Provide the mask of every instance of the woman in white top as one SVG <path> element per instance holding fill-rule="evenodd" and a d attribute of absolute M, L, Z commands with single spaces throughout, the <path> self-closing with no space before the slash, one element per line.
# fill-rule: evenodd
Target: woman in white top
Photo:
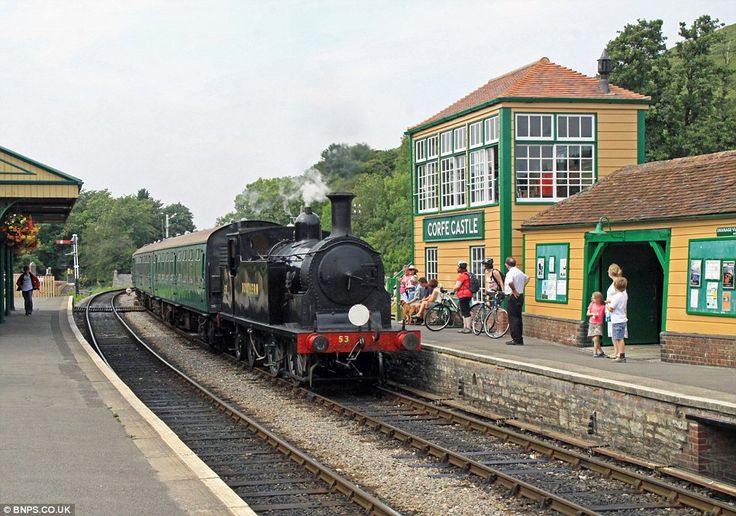
<path fill-rule="evenodd" d="M 616 279 L 622 277 L 623 270 L 617 263 L 612 263 L 608 269 L 608 275 L 612 282 L 608 288 L 606 294 L 606 305 L 609 305 L 613 297 L 616 293 L 615 283 Z M 606 310 L 607 334 L 610 338 L 612 335 L 613 330 L 610 315 L 610 311 Z M 618 351 L 614 345 L 614 351 L 609 358 L 618 358 Z M 628 331 L 624 337 L 628 338 Z"/>

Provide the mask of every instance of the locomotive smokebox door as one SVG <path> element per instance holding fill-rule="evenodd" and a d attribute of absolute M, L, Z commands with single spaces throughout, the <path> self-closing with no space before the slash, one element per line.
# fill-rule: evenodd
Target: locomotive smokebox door
<path fill-rule="evenodd" d="M 376 281 L 377 269 L 374 257 L 362 247 L 354 246 L 341 246 L 327 250 L 318 267 L 320 286 L 325 296 L 334 303 L 344 306 L 363 302 L 376 288 Z"/>

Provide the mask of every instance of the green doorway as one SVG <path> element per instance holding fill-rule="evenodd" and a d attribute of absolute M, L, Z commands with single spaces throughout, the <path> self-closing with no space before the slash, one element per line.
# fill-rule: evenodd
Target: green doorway
<path fill-rule="evenodd" d="M 629 296 L 627 310 L 629 337 L 626 344 L 648 344 L 659 343 L 659 336 L 662 320 L 663 292 L 663 270 L 651 246 L 646 243 L 631 243 L 627 244 L 609 244 L 601 255 L 601 265 L 599 269 L 601 288 L 605 298 L 607 288 L 611 285 L 611 281 L 607 273 L 608 266 L 613 263 L 618 264 L 623 270 L 623 274 L 628 280 L 627 292 Z M 607 334 L 603 341 L 610 344 L 610 338 Z"/>
<path fill-rule="evenodd" d="M 601 291 L 605 295 L 611 283 L 607 270 L 610 264 L 615 263 L 622 267 L 624 275 L 628 281 L 627 291 L 629 298 L 627 310 L 629 338 L 626 339 L 627 344 L 652 344 L 660 342 L 660 332 L 665 330 L 667 292 L 666 291 L 669 251 L 670 230 L 641 230 L 637 231 L 610 231 L 603 234 L 586 233 L 586 295 L 583 309 L 587 308 L 590 297 L 594 291 Z M 610 345 L 610 337 L 606 335 L 602 341 Z"/>

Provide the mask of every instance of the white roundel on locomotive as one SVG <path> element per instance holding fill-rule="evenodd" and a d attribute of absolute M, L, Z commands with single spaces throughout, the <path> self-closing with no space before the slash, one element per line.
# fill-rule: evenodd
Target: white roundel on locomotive
<path fill-rule="evenodd" d="M 342 244 L 327 250 L 321 258 L 318 268 L 319 283 L 322 291 L 329 300 L 340 305 L 353 305 L 366 299 L 378 287 L 378 255 L 361 246 L 350 244 Z"/>

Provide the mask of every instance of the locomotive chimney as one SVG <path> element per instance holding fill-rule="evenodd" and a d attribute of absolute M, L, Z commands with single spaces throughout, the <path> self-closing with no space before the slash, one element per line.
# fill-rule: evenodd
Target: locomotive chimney
<path fill-rule="evenodd" d="M 317 215 L 313 213 L 311 207 L 306 206 L 295 222 L 295 241 L 312 240 L 312 239 L 321 240 L 321 230 L 320 219 Z"/>
<path fill-rule="evenodd" d="M 351 221 L 352 199 L 356 196 L 351 193 L 334 193 L 327 196 L 331 201 L 332 230 L 330 236 L 337 237 L 346 236 L 351 233 Z"/>

